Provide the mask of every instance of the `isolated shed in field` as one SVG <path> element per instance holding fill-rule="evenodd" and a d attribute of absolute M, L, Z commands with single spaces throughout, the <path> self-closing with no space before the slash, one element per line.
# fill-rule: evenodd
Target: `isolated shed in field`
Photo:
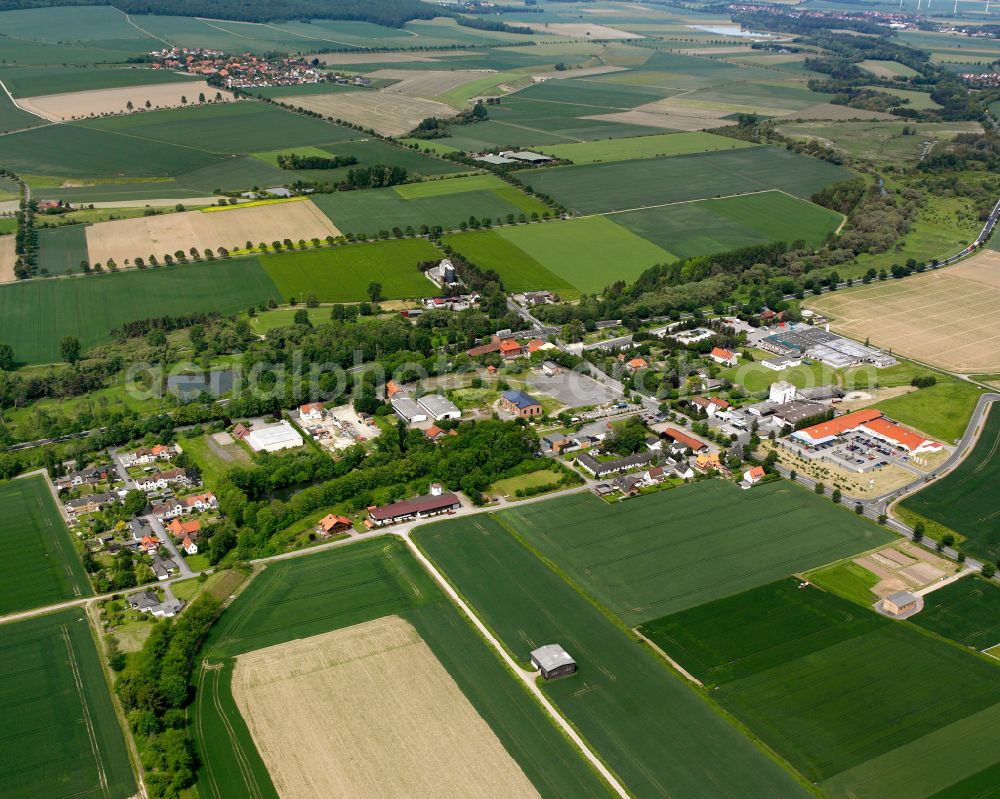
<path fill-rule="evenodd" d="M 577 665 L 573 658 L 559 645 L 551 644 L 540 647 L 530 653 L 532 665 L 540 671 L 544 679 L 549 680 L 573 674 L 577 669 Z"/>

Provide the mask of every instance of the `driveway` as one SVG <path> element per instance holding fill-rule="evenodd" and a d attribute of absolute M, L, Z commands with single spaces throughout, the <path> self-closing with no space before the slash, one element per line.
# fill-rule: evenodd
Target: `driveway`
<path fill-rule="evenodd" d="M 143 517 L 158 536 L 165 547 L 171 554 L 172 559 L 177 563 L 181 577 L 190 577 L 196 574 L 189 566 L 179 551 L 175 543 L 169 533 L 155 515 L 151 514 Z"/>

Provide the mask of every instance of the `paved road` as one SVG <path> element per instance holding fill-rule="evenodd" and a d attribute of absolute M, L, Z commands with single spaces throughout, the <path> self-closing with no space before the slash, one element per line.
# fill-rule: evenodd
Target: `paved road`
<path fill-rule="evenodd" d="M 154 514 L 150 514 L 142 517 L 150 526 L 158 536 L 165 547 L 170 553 L 171 557 L 178 566 L 181 579 L 194 576 L 196 575 L 179 551 L 175 543 L 170 534 Z"/>
<path fill-rule="evenodd" d="M 124 482 L 125 488 L 128 492 L 136 488 L 135 482 L 129 474 L 119 455 L 117 447 L 110 447 L 108 452 L 112 459 L 113 464 L 120 479 Z"/>

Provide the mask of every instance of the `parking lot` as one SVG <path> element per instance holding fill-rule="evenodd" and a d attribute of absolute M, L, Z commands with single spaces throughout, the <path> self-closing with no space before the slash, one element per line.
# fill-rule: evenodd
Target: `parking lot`
<path fill-rule="evenodd" d="M 590 377 L 575 371 L 562 371 L 549 377 L 539 373 L 532 376 L 528 381 L 529 389 L 550 396 L 563 405 L 570 408 L 596 406 L 621 398 L 607 387 Z"/>
<path fill-rule="evenodd" d="M 904 465 L 909 464 L 911 457 L 907 450 L 897 447 L 861 431 L 854 431 L 841 436 L 837 439 L 814 447 L 804 447 L 789 441 L 790 448 L 802 457 L 811 460 L 821 460 L 829 462 L 855 473 L 866 473 L 890 465 Z"/>

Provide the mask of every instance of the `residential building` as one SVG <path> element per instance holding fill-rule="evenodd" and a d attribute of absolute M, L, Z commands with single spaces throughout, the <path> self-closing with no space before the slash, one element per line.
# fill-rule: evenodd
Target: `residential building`
<path fill-rule="evenodd" d="M 500 399 L 500 404 L 503 409 L 515 415 L 523 418 L 527 417 L 538 416 L 542 415 L 542 407 L 540 403 L 524 391 L 511 389 L 503 392 Z"/>
<path fill-rule="evenodd" d="M 631 469 L 648 465 L 656 460 L 656 453 L 648 451 L 608 461 L 601 461 L 588 453 L 584 453 L 576 456 L 575 462 L 579 467 L 588 472 L 598 479 L 623 472 Z"/>
<path fill-rule="evenodd" d="M 433 424 L 424 430 L 425 436 L 430 440 L 436 442 L 447 436 L 456 436 L 458 435 L 457 431 L 453 429 L 445 430 Z"/>
<path fill-rule="evenodd" d="M 727 349 L 719 347 L 714 347 L 710 353 L 710 358 L 717 363 L 731 367 L 737 366 L 739 356 L 735 353 Z"/>
<path fill-rule="evenodd" d="M 626 370 L 631 373 L 648 368 L 648 363 L 643 357 L 637 357 L 628 361 L 625 365 Z"/>
<path fill-rule="evenodd" d="M 708 448 L 707 444 L 673 427 L 669 427 L 664 431 L 664 435 L 685 449 L 689 449 L 694 453 L 700 452 Z"/>
<path fill-rule="evenodd" d="M 743 477 L 746 482 L 751 485 L 758 483 L 765 477 L 765 471 L 763 467 L 759 466 L 755 466 L 745 471 Z"/>
<path fill-rule="evenodd" d="M 188 512 L 195 511 L 202 512 L 219 507 L 218 502 L 213 492 L 204 492 L 202 493 L 185 497 L 181 501 Z"/>
<path fill-rule="evenodd" d="M 65 507 L 68 513 L 72 515 L 79 515 L 98 512 L 102 507 L 117 501 L 116 494 L 105 492 L 69 500 L 65 503 Z"/>
<path fill-rule="evenodd" d="M 328 537 L 333 534 L 349 531 L 353 529 L 353 523 L 349 517 L 333 514 L 328 514 L 319 521 L 316 527 L 316 532 L 323 538 Z"/>
<path fill-rule="evenodd" d="M 718 453 L 702 453 L 696 456 L 694 467 L 695 469 L 704 473 L 711 470 L 718 471 L 723 471 L 723 467 Z"/>
<path fill-rule="evenodd" d="M 515 339 L 504 339 L 500 342 L 499 349 L 501 355 L 506 359 L 511 359 L 519 357 L 524 354 L 522 346 Z"/>
<path fill-rule="evenodd" d="M 324 416 L 324 406 L 322 402 L 304 404 L 299 407 L 299 416 L 302 422 L 306 424 L 310 424 L 322 421 Z"/>
<path fill-rule="evenodd" d="M 192 555 L 197 554 L 198 550 L 197 545 L 191 537 L 185 537 L 181 543 L 181 547 L 187 555 Z"/>
<path fill-rule="evenodd" d="M 128 604 L 135 610 L 150 614 L 156 617 L 174 617 L 184 606 L 184 601 L 177 599 L 168 599 L 161 602 L 155 592 L 151 590 L 146 590 L 130 595 L 127 599 Z"/>
<path fill-rule="evenodd" d="M 165 525 L 166 530 L 177 539 L 181 539 L 196 536 L 201 532 L 201 524 L 199 520 L 183 521 L 174 518 L 169 524 Z"/>

